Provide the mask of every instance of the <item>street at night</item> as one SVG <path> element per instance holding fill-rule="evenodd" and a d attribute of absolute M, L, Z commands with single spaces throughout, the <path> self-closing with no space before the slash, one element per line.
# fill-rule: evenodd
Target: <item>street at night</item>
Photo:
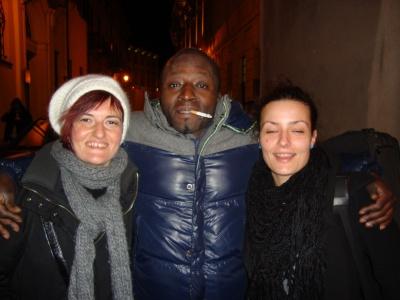
<path fill-rule="evenodd" d="M 356 300 L 400 299 L 400 100 L 400 0 L 359 1 L 205 0 L 0 0 L 0 299 L 141 300 L 277 300 L 289 299 Z"/>

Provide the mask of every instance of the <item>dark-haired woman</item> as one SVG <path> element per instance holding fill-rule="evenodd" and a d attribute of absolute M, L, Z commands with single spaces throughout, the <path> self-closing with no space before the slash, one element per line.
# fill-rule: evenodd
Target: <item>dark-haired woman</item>
<path fill-rule="evenodd" d="M 267 98 L 260 111 L 259 123 L 260 127 L 259 136 L 262 153 L 260 160 L 255 166 L 249 183 L 247 199 L 247 243 L 246 262 L 249 276 L 248 299 L 302 299 L 306 300 L 319 299 L 399 299 L 400 273 L 400 234 L 394 224 L 390 225 L 382 232 L 376 228 L 368 229 L 359 223 L 358 209 L 370 201 L 369 195 L 364 187 L 374 179 L 365 174 L 354 174 L 349 177 L 348 189 L 350 198 L 349 211 L 351 227 L 359 249 L 357 262 L 354 258 L 339 216 L 333 213 L 334 184 L 336 171 L 332 159 L 316 145 L 317 133 L 316 127 L 317 111 L 311 97 L 297 87 L 285 86 L 276 90 Z M 358 261 L 362 262 L 363 269 L 367 274 L 359 274 Z"/>

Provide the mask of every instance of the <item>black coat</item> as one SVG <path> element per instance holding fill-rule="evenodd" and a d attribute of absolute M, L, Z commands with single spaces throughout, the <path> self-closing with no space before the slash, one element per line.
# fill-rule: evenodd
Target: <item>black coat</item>
<path fill-rule="evenodd" d="M 381 231 L 377 228 L 367 229 L 364 225 L 359 223 L 359 209 L 371 203 L 369 195 L 365 188 L 372 180 L 371 176 L 364 173 L 350 174 L 348 187 L 349 197 L 349 204 L 348 208 L 350 224 L 354 239 L 359 246 L 360 251 L 357 252 L 364 266 L 367 274 L 360 275 L 343 225 L 339 215 L 333 212 L 333 201 L 336 170 L 332 162 L 328 174 L 328 203 L 332 201 L 332 206 L 328 206 L 329 212 L 326 212 L 325 229 L 321 236 L 323 241 L 326 264 L 327 268 L 323 274 L 323 300 L 358 300 L 371 299 L 365 297 L 362 290 L 361 277 L 369 276 L 369 289 L 378 295 L 373 299 L 400 299 L 400 232 L 395 224 L 390 224 L 385 230 Z M 249 185 L 253 190 L 261 190 L 268 184 L 265 175 L 267 170 L 262 174 L 254 172 Z M 249 249 L 255 249 L 253 240 L 250 236 L 251 231 L 247 227 L 247 241 L 246 262 L 249 262 L 256 253 L 252 253 Z M 248 265 L 251 274 L 259 273 L 260 268 L 256 261 Z M 259 203 L 269 200 L 264 198 L 253 196 L 252 203 Z M 250 282 L 250 288 L 258 289 L 254 285 Z M 252 290 L 250 294 L 257 294 L 257 290 Z M 248 218 L 253 219 L 249 211 Z M 257 192 L 252 194 L 259 195 Z"/>
<path fill-rule="evenodd" d="M 79 221 L 73 212 L 63 191 L 57 164 L 49 153 L 50 146 L 47 146 L 38 153 L 25 175 L 23 181 L 23 187 L 17 198 L 17 204 L 23 207 L 23 221 L 20 232 L 12 235 L 10 240 L 0 239 L 0 299 L 66 299 L 69 275 L 74 255 L 74 237 Z M 96 299 L 112 299 L 110 272 L 106 239 L 103 233 L 96 239 L 96 257 L 94 265 Z M 129 248 L 132 241 L 132 211 L 137 192 L 137 172 L 136 167 L 129 163 L 121 178 L 121 205 L 123 209 Z M 56 260 L 52 253 L 49 240 L 51 236 L 45 234 L 44 226 L 50 225 L 54 228 L 62 253 L 61 257 L 65 259 L 65 264 L 59 263 L 63 260 Z"/>
<path fill-rule="evenodd" d="M 360 260 L 364 265 L 366 274 L 360 275 L 349 244 L 342 222 L 338 214 L 330 214 L 327 221 L 328 225 L 328 229 L 326 233 L 327 269 L 324 279 L 325 285 L 325 293 L 324 300 L 334 300 L 338 299 L 345 300 L 371 299 L 372 292 L 376 295 L 373 299 L 400 299 L 400 233 L 398 227 L 392 222 L 383 232 L 376 227 L 372 228 L 366 228 L 363 224 L 359 223 L 359 211 L 361 208 L 371 204 L 369 195 L 364 187 L 370 181 L 364 174 L 351 174 L 349 182 L 349 203 L 350 225 L 353 232 L 353 237 L 359 246 L 358 256 Z M 362 290 L 361 276 L 363 276 L 369 284 L 368 288 L 369 298 L 364 297 Z"/>

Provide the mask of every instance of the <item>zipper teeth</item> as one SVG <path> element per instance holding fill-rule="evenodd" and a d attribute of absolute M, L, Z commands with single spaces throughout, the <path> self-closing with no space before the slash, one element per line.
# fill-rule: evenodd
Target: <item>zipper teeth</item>
<path fill-rule="evenodd" d="M 237 133 L 243 133 L 241 134 L 246 133 L 244 134 L 251 132 L 249 131 L 253 130 L 257 122 L 253 122 L 253 123 L 250 127 L 245 130 L 242 130 L 237 128 L 230 125 L 225 124 L 224 126 L 228 128 Z"/>
<path fill-rule="evenodd" d="M 226 113 L 227 107 L 226 109 L 226 104 L 224 101 L 223 104 L 225 109 L 224 116 L 217 124 L 214 131 L 208 136 L 206 140 L 203 144 L 202 147 L 199 152 L 196 165 L 196 172 L 197 170 L 197 169 L 201 155 L 206 145 L 210 139 L 214 136 L 217 131 L 222 125 L 226 118 Z"/>

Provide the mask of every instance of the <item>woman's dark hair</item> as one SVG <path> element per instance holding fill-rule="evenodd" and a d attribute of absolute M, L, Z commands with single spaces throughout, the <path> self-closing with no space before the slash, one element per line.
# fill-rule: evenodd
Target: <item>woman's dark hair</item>
<path fill-rule="evenodd" d="M 274 101 L 287 100 L 292 100 L 300 102 L 304 104 L 309 108 L 310 114 L 311 126 L 311 130 L 315 130 L 317 126 L 318 113 L 317 108 L 312 98 L 309 94 L 299 87 L 291 84 L 292 83 L 285 83 L 279 85 L 268 95 L 260 101 L 260 105 L 258 111 L 258 124 L 260 124 L 260 120 L 262 109 L 269 103 Z"/>
<path fill-rule="evenodd" d="M 67 149 L 72 150 L 71 140 L 71 136 L 73 124 L 76 119 L 83 114 L 90 110 L 99 106 L 105 102 L 110 98 L 110 106 L 116 110 L 122 113 L 122 122 L 124 117 L 123 110 L 122 106 L 119 100 L 113 95 L 108 92 L 101 90 L 95 90 L 84 94 L 67 110 L 63 114 L 60 119 L 62 124 L 60 139 L 63 145 Z"/>

